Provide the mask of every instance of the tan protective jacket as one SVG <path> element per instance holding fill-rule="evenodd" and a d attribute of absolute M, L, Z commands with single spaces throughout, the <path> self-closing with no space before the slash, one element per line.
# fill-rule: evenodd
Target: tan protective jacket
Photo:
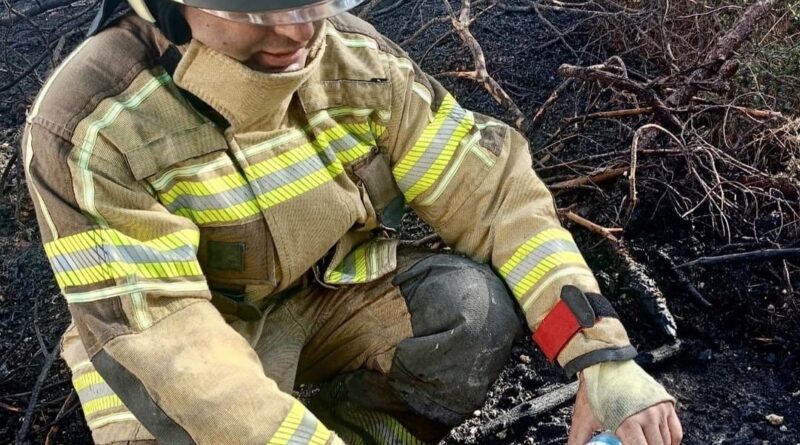
<path fill-rule="evenodd" d="M 142 385 L 158 407 L 199 443 L 226 443 L 226 438 L 239 437 L 250 444 L 295 434 L 301 422 L 309 432 L 308 442 L 325 443 L 332 435 L 289 395 L 276 395 L 275 384 L 265 376 L 251 347 L 229 327 L 209 300 L 213 293 L 223 296 L 220 306 L 266 308 L 272 294 L 288 288 L 317 268 L 318 278 L 334 285 L 370 281 L 394 269 L 396 242 L 382 237 L 381 220 L 399 188 L 405 201 L 455 250 L 491 264 L 512 290 L 534 331 L 558 300 L 562 285 L 574 285 L 586 292 L 600 291 L 569 233 L 560 226 L 550 194 L 531 169 L 532 163 L 524 137 L 503 123 L 461 108 L 453 97 L 415 65 L 404 52 L 365 23 L 347 14 L 326 21 L 306 69 L 288 74 L 259 74 L 195 41 L 187 46 L 172 76 L 160 63 L 170 44 L 151 25 L 132 17 L 81 44 L 50 78 L 29 113 L 23 145 L 26 170 L 48 257 L 93 364 L 102 371 L 125 373 Z M 624 328 L 616 318 L 601 318 L 595 326 L 577 333 L 557 357 L 562 366 L 584 355 L 631 350 Z M 193 94 L 223 117 L 217 120 L 187 100 Z M 96 409 L 108 409 L 121 401 L 97 396 Z"/>

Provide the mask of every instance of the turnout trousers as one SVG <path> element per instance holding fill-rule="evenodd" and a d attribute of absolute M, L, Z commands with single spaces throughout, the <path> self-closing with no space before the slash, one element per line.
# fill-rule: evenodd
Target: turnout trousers
<path fill-rule="evenodd" d="M 504 284 L 489 267 L 458 255 L 413 251 L 400 252 L 397 271 L 370 283 L 332 289 L 317 285 L 295 292 L 258 321 L 250 322 L 229 318 L 229 325 L 249 341 L 260 359 L 266 376 L 274 380 L 281 391 L 290 393 L 304 384 L 314 384 L 301 388 L 299 397 L 325 425 L 349 444 L 410 444 L 434 442 L 483 404 L 488 389 L 508 359 L 512 344 L 521 332 L 523 321 Z M 92 366 L 74 327 L 70 327 L 62 339 L 62 354 L 73 374 L 73 381 L 96 444 L 153 444 L 158 443 L 125 407 Z M 163 376 L 170 380 L 181 376 Z"/>

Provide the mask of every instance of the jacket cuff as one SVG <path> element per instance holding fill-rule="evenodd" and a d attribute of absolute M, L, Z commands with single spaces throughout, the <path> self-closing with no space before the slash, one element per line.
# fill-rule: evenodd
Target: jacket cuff
<path fill-rule="evenodd" d="M 632 346 L 622 323 L 616 318 L 607 317 L 598 319 L 593 327 L 583 329 L 571 338 L 569 342 L 561 351 L 558 356 L 558 361 L 569 377 L 590 366 L 601 362 L 620 361 L 635 357 L 637 353 L 636 349 Z"/>
<path fill-rule="evenodd" d="M 557 359 L 568 375 L 572 376 L 584 368 L 601 362 L 626 360 L 635 357 L 637 353 L 630 343 L 624 328 L 610 302 L 599 293 L 585 292 L 576 286 L 568 284 L 561 287 L 556 303 L 543 318 L 534 332 L 533 338 L 550 362 Z"/>
<path fill-rule="evenodd" d="M 604 362 L 621 361 L 635 358 L 639 352 L 631 345 L 605 348 L 592 351 L 579 356 L 571 360 L 562 367 L 569 378 L 573 377 L 579 372 L 595 364 Z"/>

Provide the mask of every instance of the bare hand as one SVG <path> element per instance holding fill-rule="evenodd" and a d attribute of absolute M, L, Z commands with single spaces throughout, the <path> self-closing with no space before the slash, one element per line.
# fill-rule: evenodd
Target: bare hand
<path fill-rule="evenodd" d="M 672 402 L 663 402 L 644 410 L 625 419 L 615 433 L 625 445 L 678 445 L 682 441 L 683 431 Z M 593 432 L 602 428 L 591 409 L 585 385 L 581 382 L 577 395 L 569 434 L 568 445 L 585 445 L 591 438 Z"/>

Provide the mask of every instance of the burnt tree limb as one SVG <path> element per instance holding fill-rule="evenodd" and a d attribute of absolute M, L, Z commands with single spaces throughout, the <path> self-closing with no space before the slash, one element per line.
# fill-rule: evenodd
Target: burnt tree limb
<path fill-rule="evenodd" d="M 699 265 L 708 266 L 722 264 L 736 264 L 759 261 L 783 259 L 800 259 L 800 248 L 786 248 L 784 249 L 767 249 L 756 251 L 716 256 L 701 257 L 697 259 L 676 266 L 677 269 Z"/>
<path fill-rule="evenodd" d="M 639 99 L 652 107 L 655 115 L 662 123 L 670 129 L 676 131 L 681 129 L 683 125 L 674 115 L 653 89 L 632 80 L 626 77 L 609 72 L 599 68 L 591 67 L 583 67 L 567 64 L 562 64 L 557 71 L 560 76 L 567 78 L 578 78 L 587 81 L 596 81 L 603 85 L 613 87 L 617 89 L 635 94 Z"/>
<path fill-rule="evenodd" d="M 474 20 L 471 16 L 471 0 L 462 0 L 458 16 L 456 16 L 449 2 L 444 0 L 444 4 L 450 15 L 452 25 L 461 39 L 470 50 L 474 63 L 475 69 L 471 71 L 448 72 L 441 74 L 461 78 L 470 79 L 482 85 L 500 105 L 509 110 L 513 117 L 516 128 L 522 128 L 525 122 L 525 116 L 513 100 L 496 80 L 489 74 L 484 51 L 469 29 Z"/>
<path fill-rule="evenodd" d="M 748 7 L 742 16 L 732 28 L 718 40 L 716 44 L 708 53 L 703 63 L 691 73 L 683 86 L 675 90 L 666 100 L 667 105 L 673 107 L 686 105 L 698 91 L 700 85 L 718 75 L 730 78 L 733 73 L 723 69 L 727 62 L 752 34 L 757 24 L 771 9 L 778 0 L 761 0 Z"/>

